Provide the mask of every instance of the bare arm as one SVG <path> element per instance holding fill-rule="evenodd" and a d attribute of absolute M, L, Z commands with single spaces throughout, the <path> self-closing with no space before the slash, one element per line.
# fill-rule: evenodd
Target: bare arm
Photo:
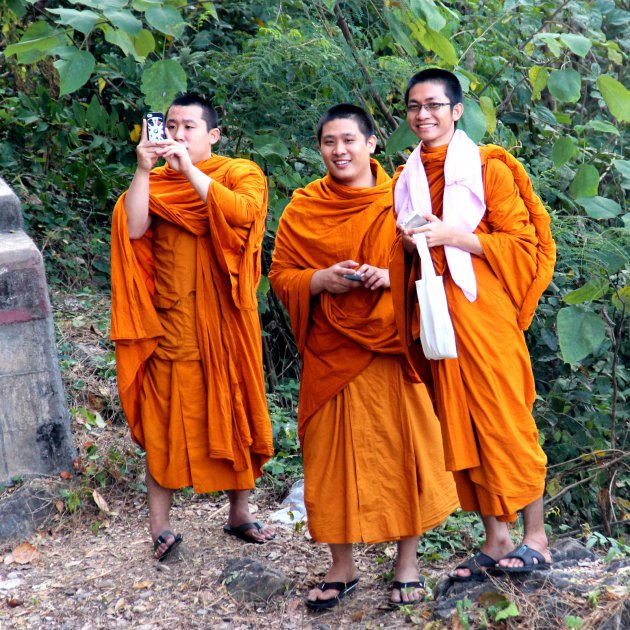
<path fill-rule="evenodd" d="M 136 239 L 141 238 L 150 225 L 151 221 L 149 214 L 149 175 L 158 158 L 155 143 L 148 143 L 146 129 L 146 120 L 143 119 L 141 139 L 136 149 L 137 159 L 137 167 L 134 177 L 125 197 L 124 205 L 127 216 L 127 222 L 130 239 Z"/>

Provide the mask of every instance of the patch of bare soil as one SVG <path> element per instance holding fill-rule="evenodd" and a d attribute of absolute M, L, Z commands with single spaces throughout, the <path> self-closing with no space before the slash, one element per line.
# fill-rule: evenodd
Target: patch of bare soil
<path fill-rule="evenodd" d="M 592 582 L 599 595 L 560 594 L 567 606 L 560 611 L 550 605 L 551 586 L 517 590 L 511 582 L 494 585 L 506 599 L 518 604 L 517 615 L 496 622 L 482 610 L 490 611 L 493 601 L 481 601 L 483 625 L 468 623 L 467 593 L 460 594 L 465 605 L 448 620 L 431 620 L 435 609 L 429 592 L 426 600 L 406 610 L 389 610 L 387 604 L 396 545 L 357 545 L 355 554 L 362 577 L 358 589 L 336 608 L 319 614 L 307 610 L 303 603 L 307 591 L 324 577 L 330 562 L 327 546 L 313 543 L 304 527 L 278 526 L 278 538 L 264 545 L 249 545 L 223 533 L 228 504 L 225 494 L 195 495 L 185 491 L 176 493 L 171 522 L 174 531 L 183 535 L 184 542 L 166 563 L 153 560 L 145 498 L 142 456 L 130 440 L 120 414 L 113 378 L 113 360 L 107 336 L 108 298 L 101 296 L 56 296 L 55 309 L 63 373 L 73 415 L 73 434 L 78 455 L 74 469 L 49 482 L 54 516 L 35 535 L 0 544 L 0 628 L 87 630 L 106 628 L 160 629 L 199 628 L 239 630 L 266 628 L 280 629 L 383 628 L 419 627 L 428 630 L 483 627 L 510 628 L 607 627 L 606 622 L 624 603 L 624 597 Z M 291 583 L 287 591 L 257 605 L 234 601 L 220 577 L 228 561 L 242 555 L 284 572 Z M 282 484 L 264 479 L 250 500 L 257 520 L 267 520 L 283 498 Z M 420 568 L 431 586 L 453 566 L 425 563 L 420 559 Z M 573 626 L 565 626 L 567 614 L 580 618 Z M 572 578 L 582 582 L 592 579 L 592 567 L 585 576 Z M 1 500 L 11 489 L 0 492 Z"/>

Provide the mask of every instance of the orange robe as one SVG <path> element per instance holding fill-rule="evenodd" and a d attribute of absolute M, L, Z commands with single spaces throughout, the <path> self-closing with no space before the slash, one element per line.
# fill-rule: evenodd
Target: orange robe
<path fill-rule="evenodd" d="M 265 223 L 267 192 L 265 176 L 251 161 L 215 156 L 195 165 L 214 180 L 208 188 L 207 202 L 203 202 L 185 176 L 166 166 L 151 171 L 149 207 L 153 224 L 141 239 L 129 239 L 123 193 L 114 210 L 112 230 L 112 304 L 111 337 L 116 344 L 119 395 L 134 440 L 146 450 L 149 470 L 159 484 L 170 489 L 192 485 L 197 492 L 252 488 L 265 462 L 273 455 L 272 431 L 266 403 L 262 366 L 261 332 L 257 309 L 256 291 L 260 278 L 260 256 Z"/>
<path fill-rule="evenodd" d="M 425 386 L 405 357 L 396 330 L 390 290 L 368 290 L 360 286 L 344 295 L 324 292 L 312 297 L 309 284 L 315 271 L 347 259 L 386 268 L 396 227 L 391 210 L 391 188 L 390 179 L 376 161 L 371 162 L 377 185 L 366 189 L 346 187 L 337 183 L 328 175 L 295 192 L 279 223 L 269 280 L 288 311 L 303 364 L 298 415 L 300 439 L 304 453 L 305 496 L 310 532 L 317 541 L 330 543 L 377 542 L 415 536 L 440 523 L 458 505 L 451 473 L 446 472 L 441 451 L 441 433 Z"/>
<path fill-rule="evenodd" d="M 535 398 L 535 388 L 529 355 L 522 330 L 529 325 L 539 298 L 551 279 L 555 258 L 555 247 L 549 228 L 549 215 L 533 192 L 526 172 L 516 159 L 499 147 L 490 145 L 480 148 L 487 210 L 475 231 L 486 257 L 472 256 L 478 291 L 477 301 L 469 302 L 450 276 L 443 247 L 432 247 L 431 252 L 437 273 L 443 277 L 457 344 L 458 358 L 430 362 L 434 378 L 436 409 L 442 425 L 446 466 L 453 471 L 462 508 L 506 521 L 514 521 L 517 511 L 543 496 L 547 459 L 538 442 L 538 432 L 531 412 Z M 409 354 L 415 364 L 426 364 L 419 343 L 419 314 L 414 282 L 419 276 L 417 253 L 412 257 L 405 255 L 400 237 L 393 248 L 390 271 L 398 328 L 407 341 Z M 437 148 L 423 148 L 422 157 L 430 188 L 433 214 L 441 218 L 444 192 L 444 164 L 447 149 L 445 145 Z"/>

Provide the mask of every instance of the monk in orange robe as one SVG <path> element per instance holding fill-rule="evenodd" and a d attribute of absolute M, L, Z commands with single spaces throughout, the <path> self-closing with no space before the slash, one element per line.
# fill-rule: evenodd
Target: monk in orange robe
<path fill-rule="evenodd" d="M 451 577 L 457 581 L 484 579 L 486 568 L 499 573 L 519 573 L 548 567 L 551 561 L 544 527 L 543 496 L 546 471 L 546 457 L 540 446 L 532 411 L 536 390 L 523 331 L 529 325 L 540 296 L 552 278 L 556 249 L 549 229 L 550 217 L 532 190 L 530 179 L 518 161 L 498 146 L 476 147 L 462 131 L 456 131 L 456 123 L 463 113 L 461 85 L 453 74 L 433 67 L 413 76 L 405 93 L 409 125 L 421 141 L 419 153 L 431 197 L 423 213 L 427 224 L 413 229 L 402 228 L 392 254 L 390 273 L 398 326 L 415 365 L 427 363 L 418 343 L 420 323 L 414 281 L 420 276 L 414 234 L 425 235 L 437 275 L 442 275 L 457 346 L 457 358 L 430 361 L 434 382 L 437 414 L 441 422 L 447 470 L 453 470 L 462 509 L 480 512 L 487 537 L 480 551 L 456 568 Z M 466 230 L 456 226 L 456 221 L 468 221 L 475 208 L 474 198 L 466 207 L 446 208 L 451 186 L 474 178 L 475 161 L 483 187 L 480 212 L 475 229 Z M 518 511 L 523 511 L 524 539 L 515 550 L 506 523 L 514 521 Z M 462 148 L 472 144 L 472 158 L 457 166 L 456 139 Z M 397 194 L 404 172 L 400 169 L 394 180 L 396 207 L 407 197 Z M 406 185 L 413 191 L 421 189 L 421 175 L 408 176 Z"/>
<path fill-rule="evenodd" d="M 305 497 L 310 532 L 316 541 L 329 543 L 333 563 L 322 584 L 309 592 L 306 603 L 312 609 L 330 608 L 357 586 L 358 572 L 353 559 L 352 542 L 398 541 L 398 555 L 390 602 L 393 606 L 418 600 L 422 586 L 415 558 L 419 534 L 437 525 L 458 506 L 452 476 L 446 472 L 442 455 L 439 423 L 434 414 L 427 389 L 406 358 L 396 331 L 387 264 L 396 229 L 391 207 L 391 180 L 371 155 L 376 145 L 372 121 L 363 109 L 342 103 L 325 112 L 316 132 L 328 175 L 295 192 L 279 223 L 269 280 L 289 313 L 303 364 L 298 414 L 299 434 L 304 457 Z"/>
<path fill-rule="evenodd" d="M 119 199 L 114 210 L 112 232 L 112 302 L 111 339 L 115 341 L 120 399 L 134 440 L 146 451 L 150 528 L 156 558 L 163 560 L 183 539 L 170 530 L 169 517 L 173 490 L 191 485 L 199 494 L 228 489 L 230 508 L 225 531 L 251 542 L 263 543 L 275 534 L 272 528 L 253 521 L 248 508 L 248 495 L 265 462 L 273 455 L 272 431 L 266 403 L 262 366 L 261 336 L 255 292 L 260 278 L 260 258 L 266 212 L 267 187 L 264 175 L 253 162 L 214 155 L 211 147 L 220 139 L 216 113 L 209 101 L 193 94 L 177 98 L 166 113 L 166 139 L 149 142 L 145 120 L 137 150 L 138 166 L 130 188 Z M 165 158 L 166 166 L 154 168 L 158 158 Z"/>

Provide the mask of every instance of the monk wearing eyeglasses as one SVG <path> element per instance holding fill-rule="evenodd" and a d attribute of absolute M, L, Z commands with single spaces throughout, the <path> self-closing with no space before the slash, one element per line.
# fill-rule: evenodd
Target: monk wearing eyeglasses
<path fill-rule="evenodd" d="M 415 367 L 428 364 L 419 345 L 420 327 L 415 285 L 420 274 L 414 234 L 424 234 L 437 275 L 442 274 L 457 347 L 457 357 L 429 361 L 435 388 L 436 411 L 441 423 L 447 469 L 453 472 L 462 509 L 480 513 L 487 534 L 481 550 L 456 568 L 450 577 L 455 581 L 482 580 L 487 570 L 510 574 L 550 568 L 551 559 L 544 527 L 543 497 L 547 459 L 540 445 L 532 411 L 536 393 L 530 359 L 523 332 L 529 326 L 539 299 L 552 277 L 556 250 L 551 234 L 549 215 L 532 189 L 531 181 L 519 161 L 497 145 L 479 147 L 456 125 L 463 115 L 462 90 L 456 75 L 433 67 L 413 76 L 406 89 L 407 122 L 421 143 L 394 177 L 394 203 L 400 227 L 404 225 L 406 216 L 419 212 L 427 222 L 419 227 L 400 229 L 389 269 L 398 326 Z M 523 513 L 524 537 L 516 549 L 507 526 L 516 520 L 518 511 Z"/>

